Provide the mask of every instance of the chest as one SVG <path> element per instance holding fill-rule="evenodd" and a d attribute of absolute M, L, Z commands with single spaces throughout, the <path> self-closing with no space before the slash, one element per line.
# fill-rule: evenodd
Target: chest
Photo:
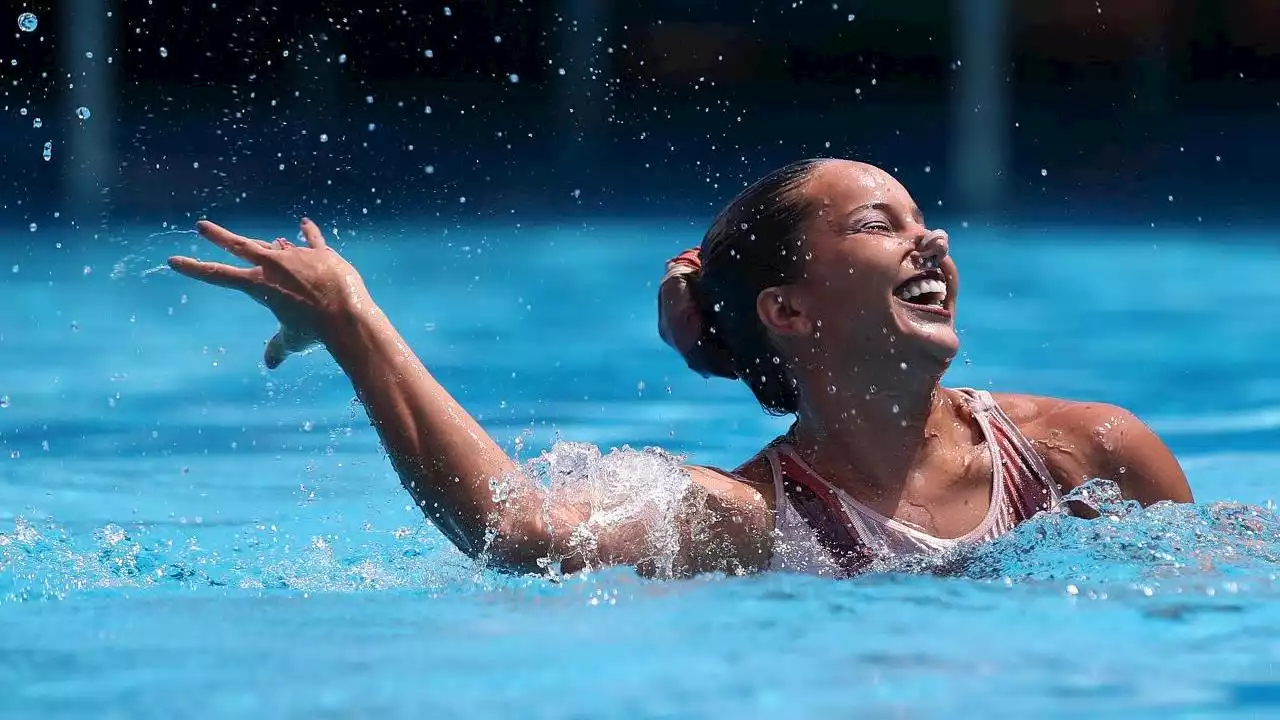
<path fill-rule="evenodd" d="M 948 539 L 964 536 L 983 522 L 990 510 L 995 482 L 993 461 L 989 445 L 985 441 L 933 460 L 913 470 L 897 492 L 878 492 L 873 488 L 853 486 L 854 492 L 846 492 L 863 505 L 883 516 L 914 527 L 934 537 Z"/>

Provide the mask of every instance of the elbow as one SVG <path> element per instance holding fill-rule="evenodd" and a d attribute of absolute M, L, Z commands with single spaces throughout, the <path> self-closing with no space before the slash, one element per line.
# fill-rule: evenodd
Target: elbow
<path fill-rule="evenodd" d="M 552 555 L 553 544 L 551 534 L 539 523 L 521 519 L 512 521 L 501 521 L 491 526 L 481 542 L 472 543 L 469 550 L 464 550 L 469 556 L 490 568 L 511 575 L 546 574 Z"/>

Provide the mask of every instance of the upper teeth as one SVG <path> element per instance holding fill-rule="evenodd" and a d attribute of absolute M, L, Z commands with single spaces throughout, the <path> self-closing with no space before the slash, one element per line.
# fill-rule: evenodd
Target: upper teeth
<path fill-rule="evenodd" d="M 898 291 L 898 297 L 904 300 L 908 300 L 926 293 L 940 293 L 939 303 L 947 298 L 947 288 L 946 283 L 941 280 L 933 279 L 922 279 L 914 281 L 908 283 Z"/>

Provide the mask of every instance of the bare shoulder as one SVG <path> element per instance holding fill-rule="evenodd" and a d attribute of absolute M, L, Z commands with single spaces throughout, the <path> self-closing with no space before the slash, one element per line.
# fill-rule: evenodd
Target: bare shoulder
<path fill-rule="evenodd" d="M 1127 497 L 1148 503 L 1166 499 L 1189 503 L 1192 498 L 1185 476 L 1173 455 L 1156 433 L 1132 412 L 1122 407 L 1108 403 L 1075 401 L 1043 396 L 1001 393 L 992 395 L 1001 408 L 1036 447 L 1060 484 L 1068 490 L 1092 478 L 1115 479 Z"/>
<path fill-rule="evenodd" d="M 1001 408 L 1028 437 L 1071 435 L 1076 440 L 1085 437 L 1074 437 L 1079 434 L 1092 435 L 1108 424 L 1135 422 L 1142 424 L 1130 411 L 1116 405 L 1105 403 L 1077 401 L 1052 397 L 1009 393 L 993 393 L 993 397 Z"/>
<path fill-rule="evenodd" d="M 693 482 L 705 492 L 710 500 L 719 506 L 732 507 L 751 512 L 771 513 L 773 509 L 772 475 L 766 459 L 762 466 L 754 460 L 732 472 L 718 468 L 695 465 L 685 466 Z"/>
<path fill-rule="evenodd" d="M 693 482 L 700 490 L 685 524 L 685 560 L 691 573 L 708 572 L 727 572 L 733 574 L 760 571 L 767 567 L 772 553 L 773 505 L 772 481 L 766 460 L 763 469 L 752 461 L 733 472 L 697 465 L 685 466 Z"/>

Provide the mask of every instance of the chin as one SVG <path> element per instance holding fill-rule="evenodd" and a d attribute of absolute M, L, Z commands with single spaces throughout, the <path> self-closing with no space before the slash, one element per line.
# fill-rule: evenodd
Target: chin
<path fill-rule="evenodd" d="M 954 310 L 949 308 L 943 312 L 928 311 L 908 306 L 902 302 L 895 313 L 898 330 L 897 346 L 900 352 L 905 351 L 910 355 L 922 356 L 945 366 L 951 362 L 959 352 L 960 341 L 953 323 Z"/>

